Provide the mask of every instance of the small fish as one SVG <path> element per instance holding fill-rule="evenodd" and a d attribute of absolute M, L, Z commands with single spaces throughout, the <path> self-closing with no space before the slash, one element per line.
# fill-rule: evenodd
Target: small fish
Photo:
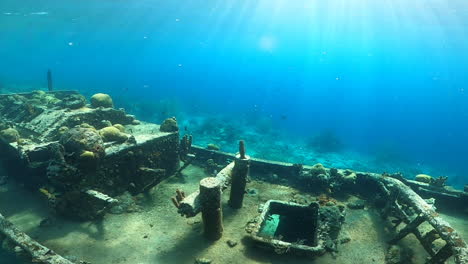
<path fill-rule="evenodd" d="M 287 120 L 288 116 L 287 118 L 287 115 L 281 115 L 280 119 L 281 118 L 283 120 Z"/>
<path fill-rule="evenodd" d="M 30 15 L 46 15 L 49 13 L 47 12 L 34 12 L 30 13 Z"/>

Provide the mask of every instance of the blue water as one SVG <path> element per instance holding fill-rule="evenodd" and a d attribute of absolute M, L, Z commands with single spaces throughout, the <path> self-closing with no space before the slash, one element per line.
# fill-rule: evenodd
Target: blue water
<path fill-rule="evenodd" d="M 76 89 L 88 95 L 97 92 L 109 92 L 119 105 L 149 121 L 161 121 L 164 116 L 175 115 L 193 130 L 197 123 L 189 119 L 215 116 L 225 121 L 232 120 L 244 134 L 261 123 L 266 135 L 265 147 L 254 152 L 259 156 L 270 158 L 267 147 L 280 141 L 286 152 L 288 145 L 295 146 L 323 130 L 332 131 L 356 157 L 355 165 L 361 163 L 359 156 L 370 158 L 382 152 L 389 152 L 391 157 L 402 156 L 416 172 L 434 172 L 436 176 L 449 175 L 452 183 L 461 185 L 468 182 L 468 41 L 468 2 L 463 0 L 357 0 L 353 1 L 337 0 L 224 0 L 220 1 L 102 0 L 61 1 L 57 0 L 1 0 L 0 8 L 0 88 L 13 90 L 46 88 L 46 70 L 52 69 L 56 88 Z M 232 146 L 236 143 L 214 138 L 214 142 Z M 294 152 L 283 156 L 284 160 L 295 160 Z M 194 138 L 205 143 L 204 134 Z"/>
<path fill-rule="evenodd" d="M 19 260 L 14 254 L 7 252 L 6 252 L 2 249 L 0 249 L 0 263 L 5 264 L 19 264 L 26 263 L 26 262 Z"/>

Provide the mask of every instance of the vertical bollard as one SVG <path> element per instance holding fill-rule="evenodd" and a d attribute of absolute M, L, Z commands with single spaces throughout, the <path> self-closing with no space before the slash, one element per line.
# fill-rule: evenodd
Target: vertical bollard
<path fill-rule="evenodd" d="M 211 240 L 217 240 L 221 238 L 223 231 L 222 215 L 221 202 L 221 184 L 219 180 L 214 177 L 208 177 L 201 180 L 199 188 L 200 192 L 200 197 L 202 217 L 204 228 L 204 233 L 205 237 Z"/>
<path fill-rule="evenodd" d="M 242 208 L 243 201 L 247 179 L 247 177 L 249 170 L 250 161 L 250 157 L 245 154 L 246 153 L 245 148 L 245 144 L 242 139 L 239 143 L 239 153 L 236 157 L 235 163 L 232 174 L 231 183 L 231 187 L 229 203 L 229 207 L 236 209 Z"/>
<path fill-rule="evenodd" d="M 51 70 L 49 69 L 47 73 L 48 89 L 48 91 L 53 91 L 53 83 Z"/>

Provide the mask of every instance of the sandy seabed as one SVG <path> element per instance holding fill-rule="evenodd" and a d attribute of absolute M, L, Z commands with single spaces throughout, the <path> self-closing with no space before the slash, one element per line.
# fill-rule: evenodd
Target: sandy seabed
<path fill-rule="evenodd" d="M 96 222 L 77 222 L 58 218 L 51 227 L 39 227 L 40 222 L 50 214 L 45 201 L 37 198 L 41 195 L 31 193 L 11 183 L 0 187 L 0 212 L 21 229 L 37 240 L 63 256 L 71 256 L 97 264 L 145 264 L 162 263 L 193 264 L 198 257 L 211 259 L 213 264 L 220 263 L 226 264 L 233 263 L 270 263 L 274 264 L 285 263 L 324 263 L 385 263 L 385 256 L 388 246 L 389 234 L 377 212 L 372 207 L 361 210 L 347 209 L 346 221 L 341 233 L 351 238 L 350 242 L 339 245 L 339 252 L 334 256 L 329 253 L 315 259 L 285 255 L 280 255 L 255 247 L 247 237 L 244 228 L 247 222 L 258 215 L 258 206 L 270 199 L 275 199 L 289 201 L 295 195 L 300 194 L 306 197 L 312 197 L 293 188 L 253 180 L 248 184 L 248 188 L 257 190 L 257 195 L 246 195 L 243 208 L 239 210 L 230 209 L 227 205 L 228 191 L 223 194 L 224 232 L 223 237 L 214 243 L 203 239 L 201 217 L 186 218 L 179 216 L 170 200 L 177 188 L 182 189 L 187 193 L 197 190 L 200 179 L 207 177 L 203 169 L 195 166 L 190 166 L 184 172 L 182 177 L 168 179 L 152 189 L 145 195 L 139 197 L 142 210 L 133 213 L 115 214 L 107 214 L 104 219 Z M 411 248 L 414 257 L 409 263 L 423 263 L 427 255 L 412 235 L 402 240 L 401 245 Z M 468 221 L 455 214 L 444 214 L 455 229 L 468 239 Z M 232 248 L 227 244 L 228 239 L 238 243 Z M 339 201 L 344 203 L 357 197 L 350 196 Z"/>

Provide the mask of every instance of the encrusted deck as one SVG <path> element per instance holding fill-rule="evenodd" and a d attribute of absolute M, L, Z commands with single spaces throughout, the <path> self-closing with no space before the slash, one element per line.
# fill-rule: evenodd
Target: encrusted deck
<path fill-rule="evenodd" d="M 204 166 L 208 172 L 217 174 L 216 180 L 220 182 L 219 193 L 232 185 L 233 172 L 247 174 L 249 170 L 235 170 L 237 155 L 208 150 L 197 147 L 191 148 L 191 137 L 186 137 L 180 142 L 176 120 L 172 118 L 165 121 L 161 126 L 138 121 L 122 109 L 113 109 L 112 102 L 107 102 L 107 107 L 91 107 L 82 96 L 74 91 L 48 93 L 42 92 L 0 96 L 0 160 L 13 179 L 33 191 L 41 193 L 55 213 L 85 220 L 95 220 L 105 215 L 109 208 L 122 203 L 118 199 L 143 193 L 149 194 L 154 186 L 172 175 L 180 175 L 179 158 L 185 163 L 181 170 L 193 161 Z M 366 173 L 332 168 L 325 168 L 320 164 L 310 166 L 262 160 L 249 157 L 246 167 L 260 180 L 273 182 L 278 189 L 289 188 L 281 185 L 291 185 L 304 192 L 318 192 L 323 194 L 314 199 L 299 204 L 283 198 L 280 193 L 269 193 L 268 200 L 247 200 L 248 216 L 242 206 L 229 211 L 229 221 L 238 217 L 244 221 L 246 217 L 256 217 L 247 223 L 246 230 L 253 240 L 270 248 L 280 254 L 291 252 L 315 256 L 321 255 L 328 251 L 336 253 L 338 244 L 344 242 L 338 238 L 345 216 L 345 207 L 328 194 L 349 194 L 364 197 L 384 219 L 393 224 L 393 237 L 388 244 L 395 244 L 412 232 L 429 255 L 429 263 L 441 263 L 448 259 L 460 264 L 468 262 L 468 249 L 463 237 L 415 192 L 461 202 L 456 205 L 466 208 L 466 192 L 448 190 L 404 180 L 400 175 Z M 35 241 L 0 215 L 0 239 L 21 248 L 34 260 L 43 263 L 72 263 Z M 199 200 L 200 192 L 196 191 L 187 196 L 178 188 L 173 201 L 176 207 L 173 211 L 188 217 L 196 217 L 197 213 L 206 209 Z M 260 215 L 255 216 L 256 210 L 251 210 L 261 202 L 266 202 Z M 242 226 L 237 223 L 231 234 L 238 234 Z M 430 230 L 420 230 L 419 225 L 426 223 Z M 219 212 L 220 225 L 222 234 L 222 214 Z M 164 214 L 156 217 L 169 217 L 167 209 Z M 166 209 L 165 203 L 154 205 Z M 228 246 L 237 245 L 228 239 Z M 287 193 L 297 200 L 290 189 Z M 217 212 L 223 209 L 216 206 Z M 169 200 L 166 191 L 165 200 Z"/>
<path fill-rule="evenodd" d="M 179 131 L 160 131 L 160 126 L 138 121 L 134 116 L 126 114 L 123 109 L 114 109 L 111 101 L 109 107 L 94 107 L 86 103 L 86 99 L 76 92 L 70 91 L 47 93 L 40 90 L 30 93 L 6 95 L 0 95 L 0 151 L 5 154 L 0 157 L 5 167 L 15 179 L 34 191 L 39 191 L 45 195 L 54 211 L 66 215 L 82 219 L 90 219 L 102 216 L 110 204 L 107 199 L 100 199 L 98 193 L 114 197 L 128 191 L 134 194 L 147 190 L 175 172 L 179 166 Z"/>

